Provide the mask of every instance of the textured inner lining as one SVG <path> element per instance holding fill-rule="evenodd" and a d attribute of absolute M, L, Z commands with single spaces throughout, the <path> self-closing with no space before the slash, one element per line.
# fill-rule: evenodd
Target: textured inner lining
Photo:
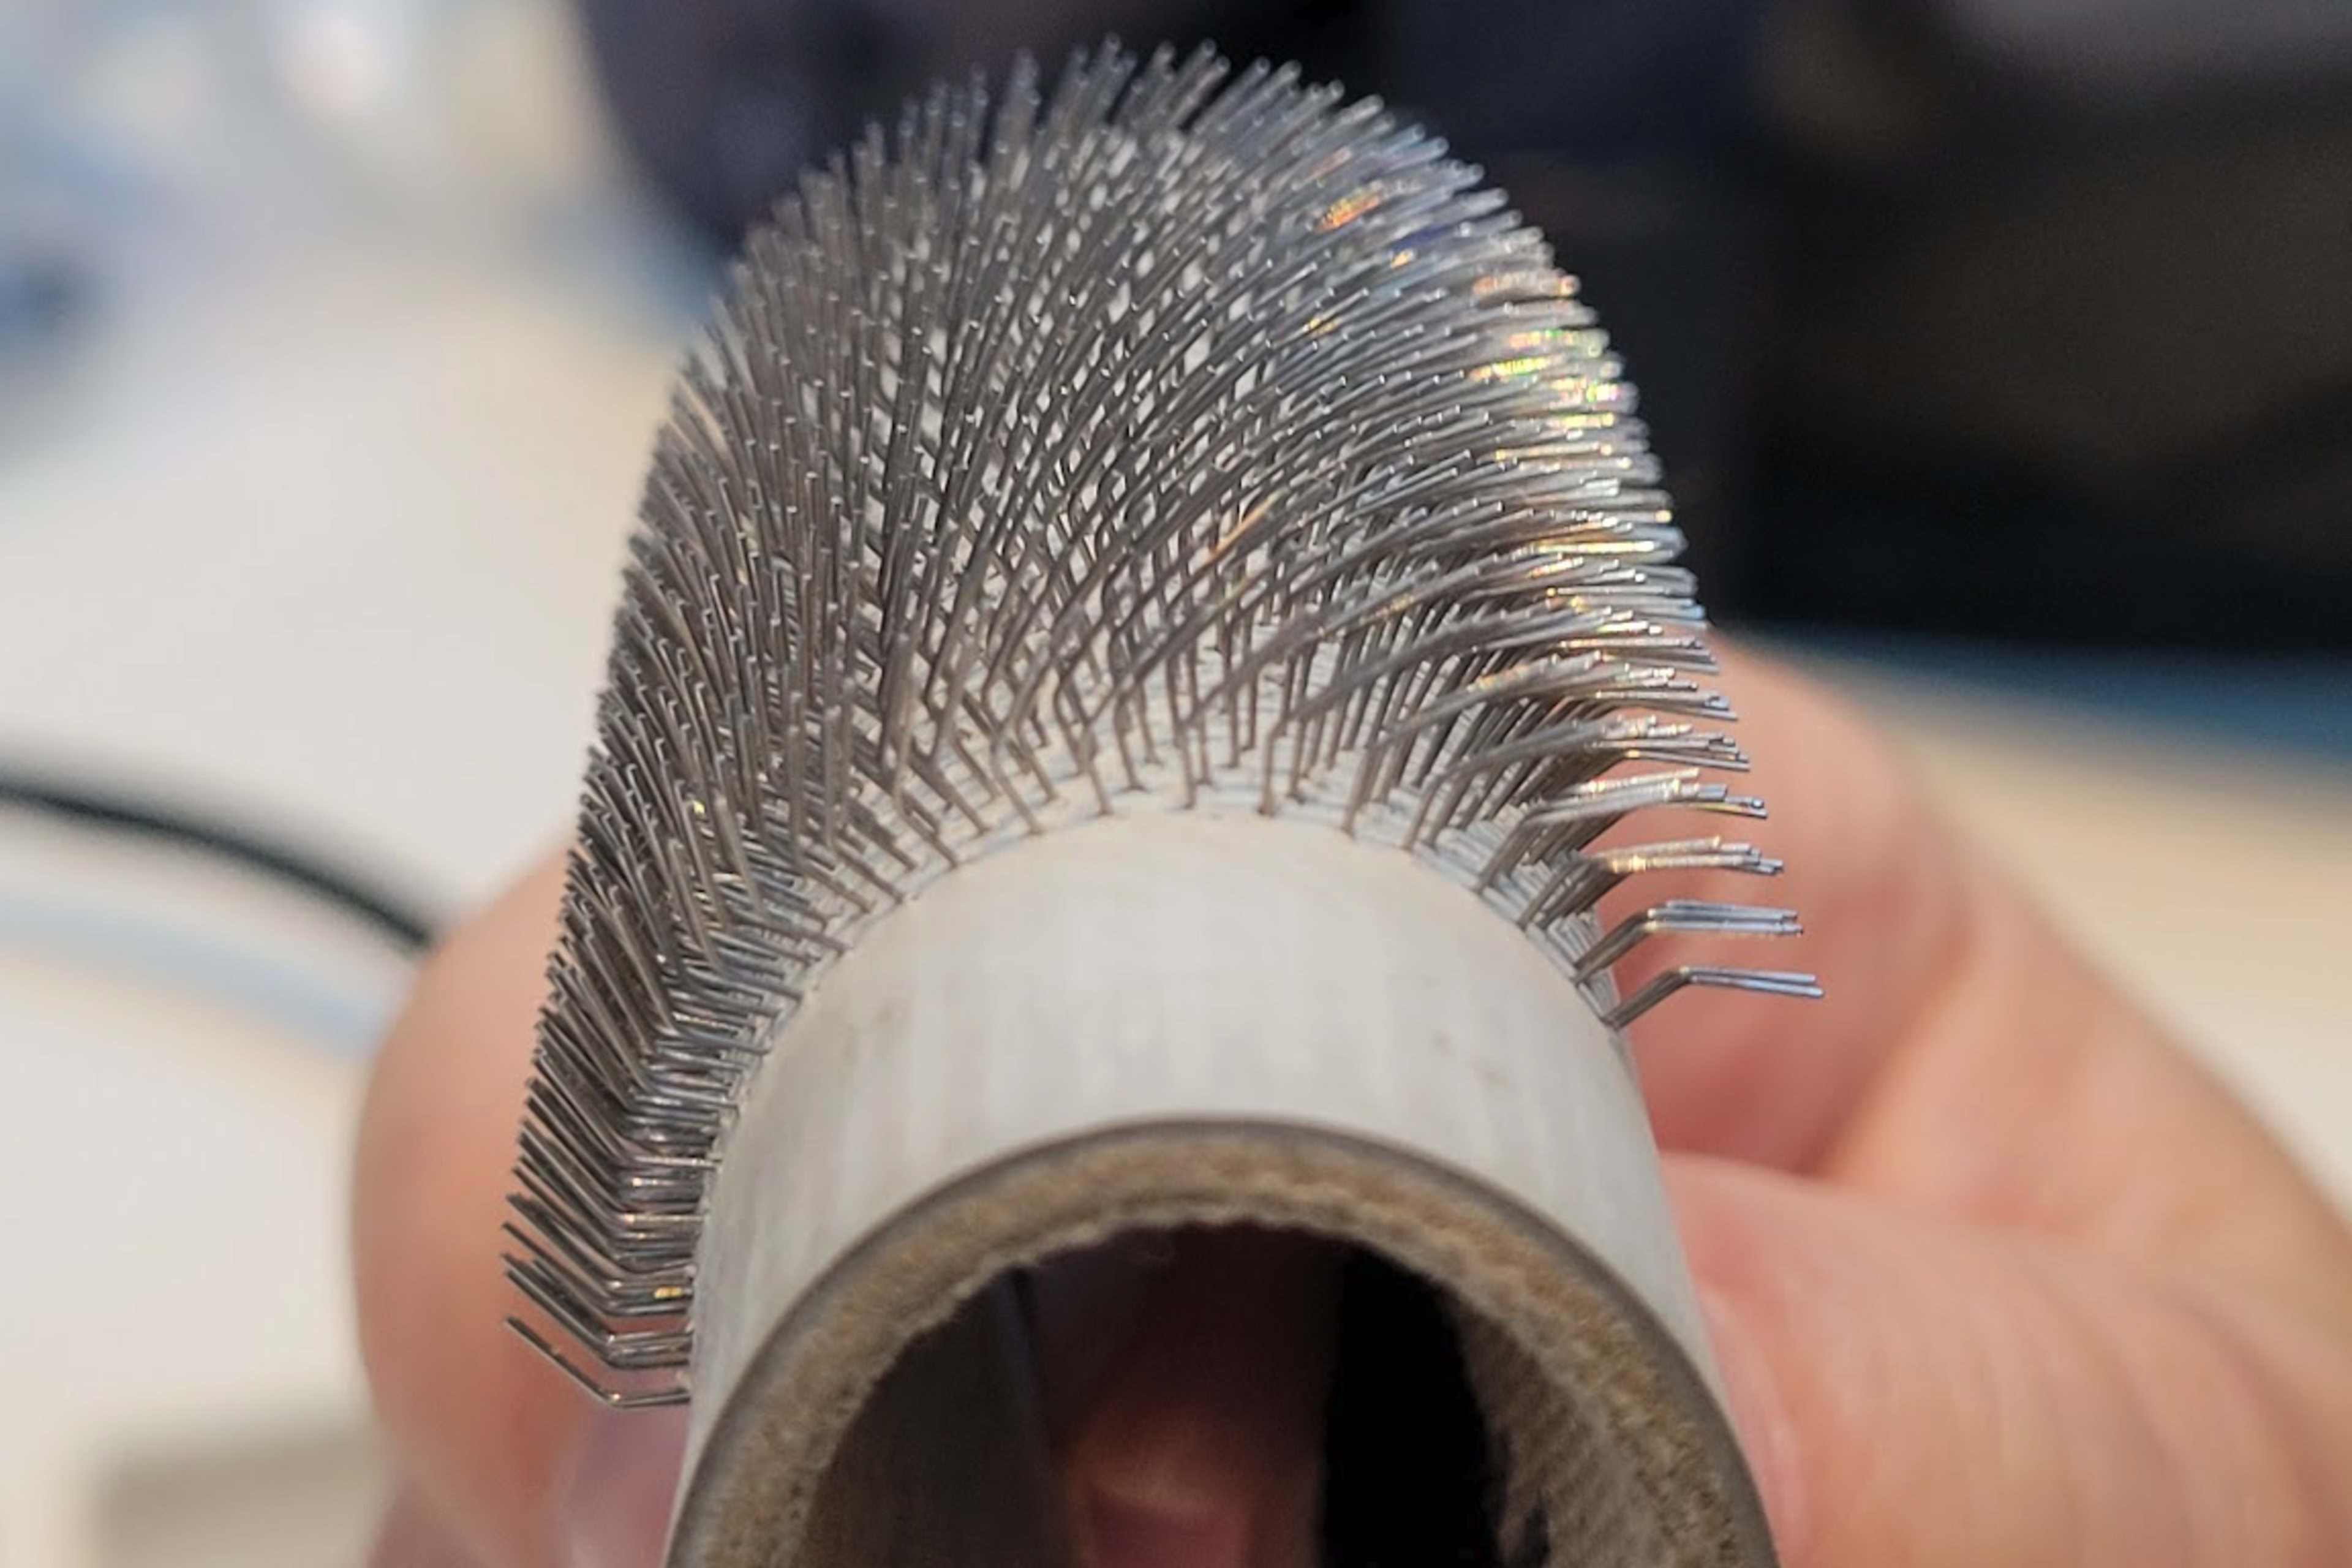
<path fill-rule="evenodd" d="M 1633 1501 L 1633 1479 L 1592 1417 L 1545 1381 L 1508 1340 L 1435 1287 L 1363 1252 L 1348 1258 L 1335 1329 L 1339 1351 L 1326 1422 L 1321 1568 L 1428 1561 L 1463 1568 L 1529 1568 L 1554 1563 L 1608 1568 L 1657 1561 L 1656 1533 Z M 905 1352 L 860 1410 L 816 1489 L 801 1562 L 807 1568 L 866 1568 L 898 1562 L 936 1568 L 1009 1562 L 1068 1565 L 1060 1509 L 1024 1351 L 1018 1287 L 983 1291 Z"/>
<path fill-rule="evenodd" d="M 1383 1153 L 1228 1130 L 1153 1131 L 1094 1139 L 961 1184 L 867 1242 L 793 1311 L 731 1396 L 689 1483 L 672 1557 L 678 1568 L 861 1568 L 1049 1555 L 1036 1516 L 1051 1512 L 1041 1479 L 1020 1468 L 1015 1432 L 990 1412 L 1010 1408 L 985 1340 L 987 1285 L 1023 1265 L 1131 1229 L 1242 1221 L 1307 1230 L 1349 1241 L 1442 1288 L 1497 1464 L 1497 1540 L 1511 1568 L 1537 1560 L 1567 1568 L 1767 1566 L 1774 1560 L 1740 1460 L 1704 1383 L 1643 1310 L 1557 1237 L 1488 1194 Z M 940 1525 L 925 1519 L 921 1499 L 938 1500 Z"/>
<path fill-rule="evenodd" d="M 1321 1568 L 1352 1568 L 1423 1559 L 1462 1568 L 1628 1568 L 1666 1560 L 1625 1451 L 1612 1444 L 1591 1408 L 1549 1381 L 1510 1338 L 1438 1287 L 1361 1251 L 1348 1259 L 1337 1327 L 1339 1350 L 1328 1426 Z M 805 1568 L 876 1568 L 879 1565 L 1071 1564 L 1024 1352 L 1018 1289 L 987 1289 L 905 1351 L 860 1409 L 815 1489 L 800 1563 Z"/>
<path fill-rule="evenodd" d="M 1522 1543 L 1540 1539 L 1547 1552 L 1537 1560 L 1561 1568 L 1617 1568 L 1668 1561 L 1654 1521 L 1639 1503 L 1638 1480 L 1586 1403 L 1551 1383 L 1508 1335 L 1455 1301 L 1452 1309 L 1465 1366 L 1497 1458 L 1499 1488 L 1496 1535 L 1511 1568 L 1523 1568 Z"/>

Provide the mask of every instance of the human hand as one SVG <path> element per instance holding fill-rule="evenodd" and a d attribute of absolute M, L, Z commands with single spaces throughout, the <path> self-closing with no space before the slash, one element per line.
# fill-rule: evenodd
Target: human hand
<path fill-rule="evenodd" d="M 1636 1053 L 1730 1401 L 1789 1568 L 2339 1565 L 2352 1550 L 2352 1236 L 2293 1164 L 2242 1109 L 2078 960 L 2008 884 L 1936 817 L 1874 739 L 1816 692 L 1755 659 L 1732 655 L 1724 679 L 1776 817 L 1759 836 L 1790 866 L 1783 890 L 1809 928 L 1786 957 L 1824 975 L 1830 996 L 1804 1008 L 1711 992 L 1685 995 L 1634 1028 Z M 500 1327 L 507 1300 L 495 1245 L 561 874 L 551 861 L 443 945 L 384 1047 L 358 1157 L 357 1280 L 368 1365 L 408 1487 L 379 1548 L 379 1568 L 653 1568 L 683 1435 L 672 1414 L 612 1416 L 587 1403 Z M 1065 1436 L 1063 1466 L 1096 1568 L 1302 1568 L 1310 1561 L 1327 1277 L 1311 1247 L 1214 1236 L 1189 1242 L 1129 1309 Z M 1662 939 L 1626 961 L 1623 983 L 1691 954 Z M 1727 897 L 1697 877 L 1675 894 Z"/>

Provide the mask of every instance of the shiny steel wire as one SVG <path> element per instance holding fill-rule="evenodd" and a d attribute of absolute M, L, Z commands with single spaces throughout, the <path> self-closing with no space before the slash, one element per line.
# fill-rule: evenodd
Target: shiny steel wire
<path fill-rule="evenodd" d="M 509 1272 L 534 1308 L 516 1327 L 610 1404 L 684 1398 L 701 1210 L 730 1110 L 775 1030 L 867 921 L 990 848 L 1100 812 L 1202 808 L 1304 816 L 1413 854 L 1477 893 L 1554 954 L 1613 1026 L 1691 984 L 1804 994 L 1810 977 L 1709 966 L 1674 969 L 1620 1001 L 1608 966 L 1659 931 L 1775 934 L 1796 929 L 1787 911 L 1670 901 L 1601 933 L 1592 905 L 1619 882 L 1659 868 L 1778 868 L 1750 846 L 1714 838 L 1598 849 L 1594 840 L 1629 813 L 1661 805 L 1761 815 L 1706 774 L 1739 770 L 1681 547 L 1617 359 L 1539 237 L 1431 136 L 1285 70 L 1159 55 L 1140 66 L 1113 47 L 1076 58 L 1049 95 L 1024 67 L 999 95 L 941 89 L 804 182 L 751 240 L 660 436 L 618 618 L 520 1142 Z"/>

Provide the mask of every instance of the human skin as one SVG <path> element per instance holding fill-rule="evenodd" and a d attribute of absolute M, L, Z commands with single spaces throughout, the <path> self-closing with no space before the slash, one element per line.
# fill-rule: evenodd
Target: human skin
<path fill-rule="evenodd" d="M 2352 1563 L 2352 1241 L 2341 1219 L 2255 1121 L 2085 963 L 1929 805 L 1889 751 L 1849 713 L 1790 674 L 1735 650 L 1722 676 L 1774 818 L 1755 835 L 1790 867 L 1773 897 L 1801 910 L 1808 931 L 1771 957 L 1822 974 L 1828 997 L 1806 1006 L 1719 993 L 1685 994 L 1635 1027 L 1635 1053 L 1731 1406 L 1788 1568 L 2318 1568 Z M 377 1548 L 377 1568 L 654 1568 L 682 1435 L 674 1413 L 614 1416 L 594 1406 L 507 1332 L 497 1237 L 561 879 L 552 858 L 448 939 L 426 966 L 377 1064 L 356 1156 L 355 1265 L 364 1354 L 404 1487 Z M 1056 1373 L 1057 1452 L 1088 1568 L 1305 1568 L 1311 1560 L 1318 1420 L 1328 1359 L 1328 1258 L 1307 1240 L 1245 1233 L 1185 1237 L 1147 1264 L 1108 1263 L 1112 1309 L 1075 1309 L 1085 1371 Z M 1704 874 L 1621 891 L 1621 900 L 1754 895 Z M 1660 940 L 1620 967 L 1624 982 L 1703 950 Z"/>

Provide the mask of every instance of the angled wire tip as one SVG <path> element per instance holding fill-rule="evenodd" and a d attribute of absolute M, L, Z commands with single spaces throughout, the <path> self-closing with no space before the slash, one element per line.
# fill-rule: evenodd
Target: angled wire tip
<path fill-rule="evenodd" d="M 1613 1008 L 1602 1014 L 1602 1021 L 1612 1029 L 1622 1030 L 1675 994 L 1692 987 L 1728 989 L 1759 994 L 1817 1000 L 1824 994 L 1815 976 L 1809 973 L 1759 970 L 1711 965 L 1682 965 L 1664 971 L 1643 984 Z"/>

